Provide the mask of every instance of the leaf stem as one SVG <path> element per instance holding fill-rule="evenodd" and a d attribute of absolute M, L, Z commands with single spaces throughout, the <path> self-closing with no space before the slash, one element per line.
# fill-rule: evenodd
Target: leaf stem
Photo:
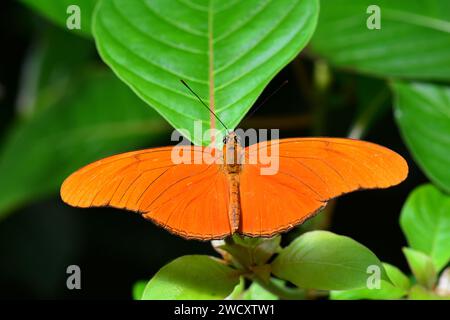
<path fill-rule="evenodd" d="M 251 280 L 252 280 L 271 293 L 277 296 L 282 299 L 289 300 L 303 300 L 307 297 L 307 293 L 304 289 L 296 288 L 289 288 L 283 285 L 278 284 L 271 278 L 267 281 L 259 277 L 255 274 L 251 275 Z"/>
<path fill-rule="evenodd" d="M 317 60 L 314 62 L 313 79 L 314 86 L 313 105 L 313 118 L 314 116 L 313 135 L 316 136 L 322 136 L 326 134 L 327 122 L 328 100 L 328 93 L 331 82 L 331 71 L 328 65 L 325 61 L 321 60 Z"/>
<path fill-rule="evenodd" d="M 368 130 L 370 125 L 377 113 L 380 109 L 389 96 L 388 89 L 383 88 L 375 97 L 369 105 L 365 109 L 357 118 L 349 131 L 348 136 L 350 138 L 356 139 L 360 139 L 364 137 Z"/>

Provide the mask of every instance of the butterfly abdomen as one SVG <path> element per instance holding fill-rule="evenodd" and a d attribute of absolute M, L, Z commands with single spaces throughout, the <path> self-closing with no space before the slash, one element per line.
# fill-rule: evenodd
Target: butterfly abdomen
<path fill-rule="evenodd" d="M 231 233 L 233 233 L 238 229 L 240 221 L 241 212 L 239 184 L 239 174 L 234 174 L 232 173 L 228 175 L 229 181 L 229 196 L 230 194 L 229 211 L 228 210 Z"/>
<path fill-rule="evenodd" d="M 229 185 L 229 204 L 228 213 L 231 232 L 232 234 L 239 228 L 241 212 L 240 195 L 240 176 L 242 168 L 243 150 L 239 142 L 235 133 L 230 133 L 227 138 L 224 148 L 224 160 L 223 169 L 228 177 Z"/>

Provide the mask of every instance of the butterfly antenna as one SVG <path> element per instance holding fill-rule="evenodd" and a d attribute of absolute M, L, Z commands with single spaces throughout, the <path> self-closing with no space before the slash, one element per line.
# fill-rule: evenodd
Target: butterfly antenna
<path fill-rule="evenodd" d="M 229 130 L 216 114 L 215 114 L 207 104 L 194 92 L 184 80 L 180 79 L 181 83 L 185 86 L 186 86 L 189 91 L 202 103 L 202 105 L 206 107 L 215 117 L 222 125 L 227 131 L 228 132 Z"/>
<path fill-rule="evenodd" d="M 288 83 L 288 80 L 286 80 L 281 84 L 268 96 L 256 107 L 241 121 L 248 119 L 249 118 L 260 108 L 272 97 L 283 87 Z"/>

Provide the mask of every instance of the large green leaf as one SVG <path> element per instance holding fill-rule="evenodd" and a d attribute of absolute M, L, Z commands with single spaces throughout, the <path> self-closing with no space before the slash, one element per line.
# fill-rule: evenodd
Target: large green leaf
<path fill-rule="evenodd" d="M 311 42 L 313 51 L 327 59 L 336 66 L 348 68 L 361 72 L 382 76 L 393 76 L 426 79 L 450 79 L 450 0 L 380 0 L 376 1 L 368 0 L 334 0 L 321 2 L 321 11 L 317 30 Z M 369 5 L 378 5 L 381 10 L 381 30 L 369 30 L 365 24 L 370 15 L 366 13 Z"/>
<path fill-rule="evenodd" d="M 363 288 L 350 290 L 338 291 L 334 291 L 330 292 L 330 298 L 334 300 L 346 300 L 369 299 L 377 300 L 382 299 L 389 300 L 398 299 L 406 295 L 409 289 L 410 285 L 409 279 L 396 267 L 386 263 L 382 263 L 389 278 L 393 282 L 391 283 L 381 279 L 380 288 L 372 288 L 374 289 Z"/>
<path fill-rule="evenodd" d="M 145 101 L 157 110 L 177 129 L 186 129 L 194 143 L 208 143 L 209 137 L 193 137 L 194 121 L 199 120 L 204 133 L 210 126 L 210 120 L 216 121 L 207 109 L 179 82 L 184 79 L 214 111 L 229 129 L 234 129 L 275 74 L 297 55 L 309 40 L 315 28 L 318 14 L 318 0 L 249 0 L 243 1 L 193 0 L 150 0 L 140 1 L 118 0 L 101 1 L 94 17 L 93 31 L 99 52 L 106 63 Z M 217 121 L 214 128 L 224 131 Z"/>
<path fill-rule="evenodd" d="M 427 184 L 419 187 L 414 190 L 408 198 L 402 210 L 400 220 L 400 224 L 411 248 L 418 250 L 429 255 L 432 259 L 438 271 L 444 267 L 450 261 L 450 196 L 446 195 L 441 192 L 431 184 Z"/>
<path fill-rule="evenodd" d="M 428 177 L 439 186 L 450 193 L 450 87 L 446 86 L 420 83 L 414 83 L 394 82 L 392 86 L 395 96 L 395 116 L 404 138 L 415 159 Z"/>
<path fill-rule="evenodd" d="M 160 269 L 152 279 L 148 283 L 144 291 L 143 296 L 143 300 L 180 300 L 223 299 L 228 296 L 239 282 L 239 275 L 237 271 L 209 256 L 193 255 L 178 258 Z"/>
<path fill-rule="evenodd" d="M 389 281 L 385 271 L 381 263 L 375 255 L 369 249 L 350 238 L 338 235 L 325 231 L 312 231 L 304 234 L 291 243 L 288 247 L 284 248 L 272 264 L 272 272 L 280 278 L 291 282 L 302 288 L 309 288 L 327 290 L 343 290 L 366 287 L 368 278 L 373 274 L 369 272 L 372 266 L 378 267 L 380 272 L 380 279 Z"/>
<path fill-rule="evenodd" d="M 92 15 L 96 4 L 98 0 L 24 0 L 20 0 L 24 3 L 55 23 L 69 31 L 73 31 L 75 33 L 87 36 L 91 36 Z M 77 5 L 80 9 L 80 16 L 81 30 L 76 29 L 70 30 L 66 26 L 67 20 L 70 15 L 67 11 L 68 7 L 72 5 Z"/>
<path fill-rule="evenodd" d="M 36 112 L 31 119 L 17 123 L 0 150 L 0 213 L 4 213 L 26 201 L 56 193 L 65 177 L 83 165 L 105 156 L 145 146 L 167 130 L 167 125 L 157 114 L 148 108 L 125 86 L 109 72 L 89 70 L 89 76 L 81 77 L 79 84 L 73 83 L 72 92 L 55 105 Z"/>

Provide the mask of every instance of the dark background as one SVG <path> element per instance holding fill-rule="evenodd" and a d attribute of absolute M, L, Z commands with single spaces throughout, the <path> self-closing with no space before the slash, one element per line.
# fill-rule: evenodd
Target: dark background
<path fill-rule="evenodd" d="M 209 242 L 187 241 L 175 236 L 132 213 L 111 209 L 75 209 L 64 205 L 58 195 L 21 207 L 0 222 L 0 298 L 83 298 L 131 298 L 132 286 L 136 281 L 149 279 L 160 267 L 178 256 L 189 254 L 215 254 Z M 333 82 L 325 100 L 320 97 L 307 98 L 309 89 L 306 85 L 312 76 L 312 57 L 305 53 L 280 73 L 265 90 L 261 97 L 261 101 L 287 79 L 289 83 L 284 87 L 251 117 L 242 123 L 242 128 L 253 127 L 281 128 L 281 137 L 306 136 L 319 133 L 328 136 L 345 136 L 360 107 L 361 101 L 358 97 L 363 92 L 369 101 L 374 95 L 370 88 L 385 85 L 380 81 L 332 69 Z M 401 140 L 387 99 L 386 106 L 364 139 L 384 145 L 398 152 L 406 158 L 410 166 L 409 178 L 399 186 L 390 189 L 351 193 L 338 199 L 332 218 L 331 231 L 351 237 L 370 248 L 383 261 L 399 266 L 404 271 L 408 271 L 400 248 L 406 244 L 398 223 L 400 210 L 409 192 L 425 179 L 415 165 Z M 35 36 L 43 30 L 55 27 L 15 1 L 2 1 L 0 17 L 1 50 L 0 81 L 0 143 L 4 138 L 15 120 L 15 107 L 20 76 L 24 60 Z M 70 291 L 66 288 L 66 267 L 72 264 L 81 266 L 82 289 Z M 103 64 L 93 49 L 91 59 L 99 64 Z M 320 126 L 315 125 L 317 118 L 317 108 L 321 108 Z"/>

